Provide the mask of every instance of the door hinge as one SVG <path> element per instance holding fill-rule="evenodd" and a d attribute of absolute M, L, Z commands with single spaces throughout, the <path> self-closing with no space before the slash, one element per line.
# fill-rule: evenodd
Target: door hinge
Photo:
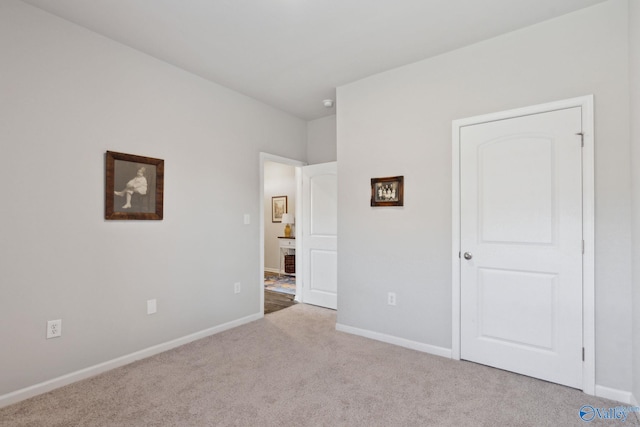
<path fill-rule="evenodd" d="M 585 359 L 585 349 L 583 346 L 582 351 L 582 360 L 584 363 Z"/>
<path fill-rule="evenodd" d="M 578 135 L 581 137 L 581 147 L 584 147 L 584 133 L 580 132 L 575 134 Z"/>
<path fill-rule="evenodd" d="M 586 241 L 582 240 L 582 252 L 583 256 L 585 252 L 585 242 Z"/>
<path fill-rule="evenodd" d="M 459 252 L 459 258 L 461 258 L 461 252 Z"/>

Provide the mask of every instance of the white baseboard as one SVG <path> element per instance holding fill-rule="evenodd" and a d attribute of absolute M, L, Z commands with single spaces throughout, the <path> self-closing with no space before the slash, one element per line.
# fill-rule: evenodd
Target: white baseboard
<path fill-rule="evenodd" d="M 336 324 L 336 330 L 338 331 L 360 336 L 415 350 L 447 358 L 452 358 L 452 353 L 451 349 L 444 348 L 414 341 L 389 335 L 372 331 L 357 328 L 340 324 Z"/>
<path fill-rule="evenodd" d="M 595 396 L 612 400 L 627 404 L 633 404 L 634 397 L 631 392 L 619 390 L 599 385 L 595 385 Z"/>
<path fill-rule="evenodd" d="M 50 391 L 61 387 L 131 363 L 169 350 L 186 344 L 242 325 L 262 318 L 263 314 L 258 313 L 229 322 L 173 340 L 160 344 L 83 369 L 12 392 L 0 396 L 0 408 Z"/>

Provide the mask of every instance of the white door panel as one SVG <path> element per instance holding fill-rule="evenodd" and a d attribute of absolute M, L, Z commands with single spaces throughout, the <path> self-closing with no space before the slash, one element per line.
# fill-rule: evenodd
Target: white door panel
<path fill-rule="evenodd" d="M 302 203 L 303 219 L 302 242 L 302 272 L 303 302 L 333 309 L 337 309 L 337 163 L 333 162 L 302 167 Z"/>
<path fill-rule="evenodd" d="M 554 325 L 557 294 L 557 275 L 542 273 L 512 271 L 489 269 L 478 269 L 478 337 L 487 340 L 501 341 L 507 344 L 514 344 L 526 347 L 554 350 Z M 517 293 L 512 292 L 513 283 L 517 283 Z M 521 331 L 528 331 L 524 335 Z"/>
<path fill-rule="evenodd" d="M 519 140 L 514 144 L 514 137 L 507 137 L 494 142 L 487 143 L 479 147 L 478 159 L 480 163 L 477 178 L 479 185 L 480 206 L 481 210 L 479 220 L 481 240 L 487 242 L 551 243 L 553 234 L 553 162 L 553 143 L 548 137 L 514 136 Z M 523 188 L 527 189 L 526 197 L 521 197 Z"/>
<path fill-rule="evenodd" d="M 582 386 L 582 238 L 581 137 L 581 108 L 572 108 L 468 126 L 461 128 L 460 156 L 461 214 L 461 248 L 471 259 L 461 258 L 461 358 L 574 387 Z"/>
<path fill-rule="evenodd" d="M 337 175 L 330 171 L 326 171 L 320 172 L 316 170 L 313 176 L 309 176 L 310 213 L 311 217 L 309 234 L 315 237 L 322 236 L 336 237 L 337 233 Z"/>

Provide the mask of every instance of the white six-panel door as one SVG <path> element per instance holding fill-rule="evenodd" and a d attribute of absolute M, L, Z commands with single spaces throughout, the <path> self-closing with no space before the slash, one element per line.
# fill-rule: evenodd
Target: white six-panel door
<path fill-rule="evenodd" d="M 303 217 L 302 244 L 302 272 L 303 302 L 333 309 L 337 309 L 337 162 L 332 162 L 302 167 L 302 213 Z"/>
<path fill-rule="evenodd" d="M 577 107 L 461 127 L 460 135 L 460 358 L 582 389 L 582 247 L 582 208 L 581 109 Z"/>

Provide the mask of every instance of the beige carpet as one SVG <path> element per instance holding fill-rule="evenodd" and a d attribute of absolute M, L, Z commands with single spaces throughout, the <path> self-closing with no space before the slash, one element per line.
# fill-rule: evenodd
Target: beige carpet
<path fill-rule="evenodd" d="M 633 413 L 623 424 L 620 420 L 596 420 L 586 424 L 578 415 L 579 407 L 587 404 L 599 408 L 624 406 L 618 403 L 585 395 L 580 391 L 471 363 L 454 361 L 335 331 L 335 312 L 303 304 L 299 304 L 267 316 L 263 319 L 181 347 L 5 408 L 0 409 L 0 426 L 15 426 L 527 426 L 640 425 Z"/>

